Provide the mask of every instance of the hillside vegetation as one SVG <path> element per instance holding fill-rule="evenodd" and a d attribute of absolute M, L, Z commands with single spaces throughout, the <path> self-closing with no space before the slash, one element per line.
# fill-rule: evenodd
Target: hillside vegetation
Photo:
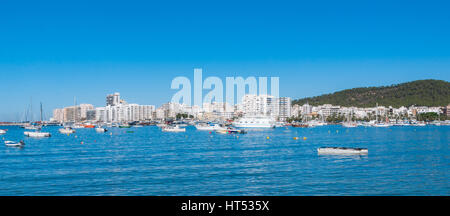
<path fill-rule="evenodd" d="M 378 87 L 356 88 L 341 91 L 330 94 L 307 98 L 305 98 L 293 101 L 293 104 L 297 104 L 302 105 L 308 102 L 311 105 L 317 105 L 328 104 L 339 105 L 348 107 L 352 106 L 361 107 L 375 107 L 377 102 L 381 106 L 389 106 L 396 107 L 416 105 L 419 106 L 447 106 L 450 102 L 450 82 L 439 80 L 419 80 L 417 81 L 409 82 L 395 85 Z"/>

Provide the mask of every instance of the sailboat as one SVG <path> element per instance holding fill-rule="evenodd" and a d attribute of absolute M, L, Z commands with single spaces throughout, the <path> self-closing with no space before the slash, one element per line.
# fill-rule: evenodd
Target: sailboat
<path fill-rule="evenodd" d="M 40 111 L 40 127 L 34 131 L 25 131 L 24 134 L 25 136 L 37 138 L 50 137 L 51 135 L 50 133 L 46 132 L 41 132 L 41 128 L 43 120 L 42 108 L 42 104 L 41 102 Z"/>
<path fill-rule="evenodd" d="M 353 115 L 349 114 L 348 113 L 347 120 L 348 121 L 343 122 L 342 125 L 343 127 L 352 128 L 359 126 L 354 122 L 353 123 L 351 116 Z"/>
<path fill-rule="evenodd" d="M 376 122 L 373 126 L 376 127 L 388 127 L 392 126 L 388 123 L 387 124 L 388 120 L 387 115 L 386 118 L 386 123 L 378 122 L 378 104 L 377 102 Z"/>

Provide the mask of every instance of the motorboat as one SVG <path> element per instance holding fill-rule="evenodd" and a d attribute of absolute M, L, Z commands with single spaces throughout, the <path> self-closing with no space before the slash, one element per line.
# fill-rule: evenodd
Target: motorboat
<path fill-rule="evenodd" d="M 324 126 L 328 124 L 322 121 L 312 120 L 314 121 L 310 121 L 306 123 L 308 127 Z"/>
<path fill-rule="evenodd" d="M 118 126 L 120 127 L 118 128 L 131 128 L 131 125 L 127 124 L 123 124 Z"/>
<path fill-rule="evenodd" d="M 391 125 L 387 123 L 378 123 L 373 125 L 375 127 L 390 127 Z"/>
<path fill-rule="evenodd" d="M 38 138 L 51 137 L 51 134 L 47 132 L 33 131 L 27 131 L 23 133 L 25 134 L 24 135 L 29 137 Z"/>
<path fill-rule="evenodd" d="M 233 123 L 233 126 L 239 128 L 274 128 L 275 126 L 275 122 L 272 118 L 266 117 L 244 117 L 239 119 Z"/>
<path fill-rule="evenodd" d="M 24 129 L 27 130 L 39 130 L 40 128 L 40 127 L 33 125 L 28 125 L 30 126 L 25 126 Z"/>
<path fill-rule="evenodd" d="M 221 126 L 217 124 L 199 124 L 195 126 L 197 130 L 204 131 L 213 131 L 217 129 L 221 129 Z"/>
<path fill-rule="evenodd" d="M 59 131 L 61 134 L 71 134 L 76 132 L 75 130 L 70 127 L 63 127 L 65 128 L 60 128 Z"/>
<path fill-rule="evenodd" d="M 74 129 L 81 129 L 86 128 L 82 125 L 76 124 L 71 127 Z"/>
<path fill-rule="evenodd" d="M 26 144 L 22 141 L 18 142 L 12 141 L 6 141 L 4 142 L 6 146 L 13 147 L 21 147 L 25 145 Z"/>
<path fill-rule="evenodd" d="M 8 131 L 1 129 L 0 129 L 0 135 L 8 133 L 6 132 Z"/>
<path fill-rule="evenodd" d="M 247 131 L 238 129 L 228 128 L 228 133 L 231 134 L 247 134 Z"/>
<path fill-rule="evenodd" d="M 90 124 L 86 124 L 82 126 L 85 128 L 95 128 L 95 125 Z"/>
<path fill-rule="evenodd" d="M 356 148 L 338 147 L 322 147 L 317 150 L 319 155 L 367 155 L 368 153 L 368 149 L 364 148 Z"/>
<path fill-rule="evenodd" d="M 102 127 L 97 127 L 95 128 L 96 132 L 100 133 L 104 133 L 108 131 L 108 130 Z"/>
<path fill-rule="evenodd" d="M 181 127 L 177 125 L 175 126 L 167 126 L 162 128 L 162 131 L 165 132 L 186 132 L 186 128 L 181 128 Z"/>
<path fill-rule="evenodd" d="M 358 124 L 353 122 L 346 122 L 342 123 L 342 126 L 348 128 L 354 128 L 358 126 Z"/>
<path fill-rule="evenodd" d="M 162 128 L 169 126 L 168 125 L 164 123 L 160 123 L 156 125 L 157 127 Z"/>

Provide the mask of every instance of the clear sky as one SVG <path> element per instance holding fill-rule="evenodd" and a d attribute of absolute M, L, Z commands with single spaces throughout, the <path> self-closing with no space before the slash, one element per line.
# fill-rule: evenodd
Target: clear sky
<path fill-rule="evenodd" d="M 193 77 L 193 68 L 200 67 L 204 69 L 203 76 L 280 76 L 280 95 L 296 98 L 318 95 L 355 87 L 387 85 L 420 79 L 435 79 L 450 81 L 450 1 L 367 1 L 363 0 L 351 1 L 233 1 L 157 1 L 44 1 L 1 0 L 0 5 L 0 94 L 1 98 L 0 121 L 13 121 L 21 119 L 32 98 L 36 116 L 39 101 L 44 103 L 45 116 L 49 117 L 52 109 L 72 105 L 75 95 L 79 103 L 90 103 L 96 106 L 104 106 L 106 93 L 120 92 L 128 102 L 158 105 L 169 101 L 176 91 L 170 89 L 171 80 L 177 76 Z"/>

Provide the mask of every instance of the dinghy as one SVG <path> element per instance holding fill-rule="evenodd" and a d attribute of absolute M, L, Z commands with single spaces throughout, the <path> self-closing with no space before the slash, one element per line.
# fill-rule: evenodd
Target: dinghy
<path fill-rule="evenodd" d="M 355 148 L 337 147 L 322 147 L 318 149 L 318 154 L 321 155 L 349 155 L 347 154 L 354 155 L 367 155 L 368 153 L 368 149 L 364 148 Z"/>
<path fill-rule="evenodd" d="M 4 130 L 0 129 L 0 136 L 2 134 L 6 134 L 6 130 Z"/>

